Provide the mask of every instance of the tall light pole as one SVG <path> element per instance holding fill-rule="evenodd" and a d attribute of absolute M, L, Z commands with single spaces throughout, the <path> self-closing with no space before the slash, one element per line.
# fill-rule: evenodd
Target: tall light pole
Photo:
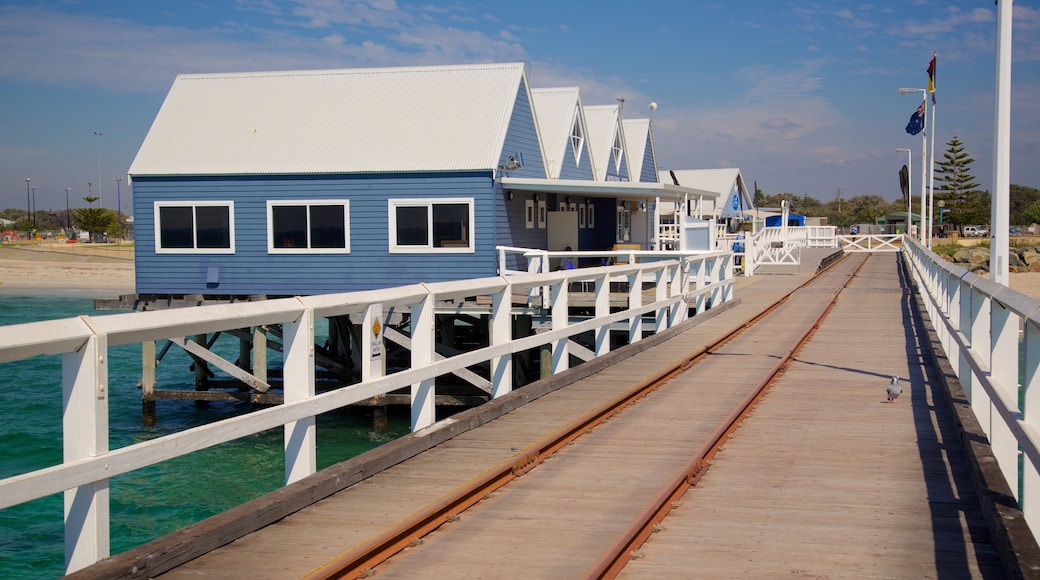
<path fill-rule="evenodd" d="M 121 177 L 117 177 L 113 179 L 117 182 L 117 238 L 121 238 L 122 236 L 121 204 L 121 191 L 120 187 L 122 178 Z"/>
<path fill-rule="evenodd" d="M 994 134 L 994 163 L 991 205 L 991 280 L 997 284 L 1009 285 L 1009 209 L 1011 88 L 1013 3 L 1009 0 L 997 0 L 997 16 Z"/>
<path fill-rule="evenodd" d="M 908 162 L 907 163 L 907 185 L 908 189 L 907 196 L 907 229 L 906 233 L 909 237 L 912 223 L 912 184 L 909 178 L 912 174 L 912 150 L 909 148 L 896 148 L 896 152 L 903 152 L 907 153 Z"/>
<path fill-rule="evenodd" d="M 926 246 L 930 247 L 931 235 L 931 216 L 929 206 L 926 199 L 927 159 L 927 138 L 928 130 L 922 131 L 922 157 L 921 192 L 921 221 L 922 229 L 920 239 Z M 903 87 L 898 89 L 899 94 L 903 95 L 921 92 L 924 103 L 925 109 L 923 118 L 927 119 L 927 89 L 919 88 L 907 88 Z"/>
<path fill-rule="evenodd" d="M 67 187 L 65 188 L 67 205 L 66 222 L 66 229 L 71 231 L 71 216 L 69 200 L 69 193 L 71 188 Z"/>
<path fill-rule="evenodd" d="M 27 228 L 31 223 L 31 197 L 30 186 L 31 178 L 24 178 L 26 183 L 27 191 L 27 213 L 26 218 Z"/>
<path fill-rule="evenodd" d="M 103 134 L 101 131 L 95 131 L 94 134 L 97 138 L 98 164 L 98 178 L 99 190 L 98 194 L 100 207 L 104 207 L 102 192 L 102 182 L 101 177 L 102 173 L 101 166 L 102 168 L 101 159 L 101 138 Z"/>
<path fill-rule="evenodd" d="M 35 196 L 36 186 L 31 186 L 32 197 L 32 224 L 34 231 L 37 227 L 36 212 Z"/>

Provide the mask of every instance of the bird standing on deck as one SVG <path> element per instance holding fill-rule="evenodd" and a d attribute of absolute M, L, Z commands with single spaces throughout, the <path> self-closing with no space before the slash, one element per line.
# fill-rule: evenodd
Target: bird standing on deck
<path fill-rule="evenodd" d="M 891 403 L 895 403 L 897 398 L 899 397 L 902 392 L 902 388 L 898 381 L 898 377 L 893 376 L 889 385 L 888 385 L 886 390 L 887 394 L 887 402 Z"/>

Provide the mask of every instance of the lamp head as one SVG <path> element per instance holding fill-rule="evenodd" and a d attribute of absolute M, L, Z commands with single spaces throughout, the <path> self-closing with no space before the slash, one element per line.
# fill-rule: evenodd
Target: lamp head
<path fill-rule="evenodd" d="M 900 95 L 910 94 L 918 92 L 925 92 L 926 89 L 918 88 L 912 88 L 902 87 L 898 89 Z"/>
<path fill-rule="evenodd" d="M 911 149 L 907 148 L 903 148 L 902 147 L 894 149 L 898 152 L 911 152 Z"/>

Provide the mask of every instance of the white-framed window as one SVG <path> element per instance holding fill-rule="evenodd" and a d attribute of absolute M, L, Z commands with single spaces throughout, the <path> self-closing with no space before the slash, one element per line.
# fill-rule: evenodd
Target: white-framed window
<path fill-rule="evenodd" d="M 578 224 L 579 228 L 586 228 L 586 204 L 581 202 L 578 206 Z"/>
<path fill-rule="evenodd" d="M 593 203 L 589 202 L 587 205 L 586 210 L 587 214 L 586 219 L 586 228 L 595 228 L 595 221 L 594 219 L 595 215 L 594 211 L 595 207 Z"/>
<path fill-rule="evenodd" d="M 537 203 L 537 212 L 538 210 L 537 225 L 538 229 L 546 229 L 547 225 L 547 201 L 543 200 L 539 200 Z"/>
<path fill-rule="evenodd" d="M 155 220 L 155 253 L 178 254 L 198 253 L 207 254 L 233 254 L 235 250 L 234 211 L 234 201 L 156 201 L 153 205 Z"/>
<path fill-rule="evenodd" d="M 327 254 L 350 253 L 349 200 L 343 199 L 334 200 L 267 200 L 267 209 L 268 252 L 274 254 L 295 254 L 304 253 Z"/>
<path fill-rule="evenodd" d="M 580 121 L 580 117 L 576 109 L 570 138 L 575 160 L 576 166 L 580 166 L 581 156 L 585 140 Z"/>
<path fill-rule="evenodd" d="M 475 252 L 474 215 L 474 198 L 413 198 L 411 199 L 388 199 L 389 229 L 389 252 L 394 253 L 471 253 Z"/>
<path fill-rule="evenodd" d="M 531 229 L 535 228 L 536 219 L 535 216 L 535 208 L 536 204 L 533 199 L 525 200 L 525 226 L 527 229 Z"/>

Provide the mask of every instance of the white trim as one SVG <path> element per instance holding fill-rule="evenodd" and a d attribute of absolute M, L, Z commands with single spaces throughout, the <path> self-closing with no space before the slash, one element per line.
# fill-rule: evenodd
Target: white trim
<path fill-rule="evenodd" d="M 534 229 L 536 221 L 535 212 L 536 204 L 533 199 L 525 200 L 525 229 Z"/>
<path fill-rule="evenodd" d="M 580 167 L 581 159 L 581 154 L 583 150 L 585 142 L 585 136 L 581 124 L 581 120 L 578 113 L 579 111 L 576 107 L 570 138 L 571 145 L 574 155 L 576 167 Z"/>
<path fill-rule="evenodd" d="M 350 210 L 349 199 L 315 199 L 307 200 L 281 199 L 279 200 L 267 200 L 266 205 L 267 227 L 267 249 L 269 254 L 350 254 Z M 344 210 L 344 222 L 345 246 L 341 248 L 310 248 L 311 229 L 310 224 L 310 210 L 311 206 L 342 206 Z M 273 246 L 274 237 L 272 208 L 276 206 L 303 206 L 307 208 L 307 221 L 306 232 L 308 240 L 308 247 L 278 248 Z"/>
<path fill-rule="evenodd" d="M 388 199 L 388 248 L 390 253 L 405 253 L 414 254 L 431 253 L 435 254 L 450 253 L 475 253 L 476 240 L 475 227 L 475 202 L 473 197 L 468 198 L 398 198 Z M 433 217 L 432 206 L 437 205 L 449 205 L 452 204 L 468 204 L 468 212 L 469 230 L 467 234 L 468 247 L 432 247 L 430 237 L 433 230 Z M 428 207 L 427 220 L 428 244 L 424 246 L 418 245 L 397 245 L 396 211 L 397 207 Z"/>
<path fill-rule="evenodd" d="M 182 201 L 153 201 L 154 230 L 154 250 L 156 254 L 235 254 L 235 223 L 234 200 L 212 200 L 206 201 L 184 200 Z M 195 208 L 201 206 L 216 206 L 228 208 L 229 233 L 229 248 L 197 248 L 197 229 L 195 225 Z M 159 210 L 163 207 L 192 207 L 192 234 L 194 248 L 161 248 L 161 219 Z"/>

